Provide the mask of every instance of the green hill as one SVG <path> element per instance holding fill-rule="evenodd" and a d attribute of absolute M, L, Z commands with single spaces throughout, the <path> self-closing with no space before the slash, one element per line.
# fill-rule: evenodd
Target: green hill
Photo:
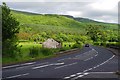
<path fill-rule="evenodd" d="M 106 27 L 106 29 L 118 29 L 118 25 L 114 23 L 108 23 L 96 21 L 91 19 L 78 17 L 74 17 L 69 15 L 63 15 L 63 16 L 74 19 L 75 20 L 81 22 L 85 24 L 90 24 L 101 25 Z"/>
<path fill-rule="evenodd" d="M 84 35 L 86 34 L 86 30 L 85 30 L 88 26 L 89 25 L 91 24 L 95 26 L 101 26 L 101 29 L 104 30 L 116 30 L 116 32 L 118 28 L 117 24 L 105 23 L 99 22 L 85 18 L 74 18 L 73 16 L 65 15 L 49 14 L 41 14 L 26 12 L 12 10 L 12 12 L 11 12 L 14 17 L 20 22 L 20 32 L 19 36 L 23 37 L 24 35 L 24 38 L 19 38 L 22 39 L 30 39 L 32 35 L 33 36 L 38 36 L 44 38 L 45 41 L 45 38 L 49 38 L 50 37 L 59 39 L 62 38 L 62 40 L 64 35 L 65 39 L 69 36 L 72 40 L 75 37 L 80 37 L 77 35 Z M 62 35 L 61 36 L 61 37 L 58 36 Z"/>
<path fill-rule="evenodd" d="M 12 13 L 14 17 L 18 19 L 18 21 L 22 24 L 37 24 L 44 25 L 59 26 L 72 28 L 77 27 L 78 28 L 79 27 L 83 27 L 83 26 L 80 22 L 73 20 L 75 19 L 68 18 L 60 15 L 52 14 L 54 15 L 48 14 L 38 14 L 40 15 L 36 14 L 22 12 L 13 11 Z"/>
<path fill-rule="evenodd" d="M 79 28 L 77 29 L 81 28 L 85 28 L 86 26 L 86 24 L 92 24 L 105 26 L 107 29 L 115 29 L 119 28 L 117 26 L 117 24 L 107 23 L 100 22 L 85 18 L 76 17 L 76 18 L 72 16 L 66 15 L 49 14 L 41 14 L 26 12 L 12 10 L 12 13 L 15 18 L 17 18 L 20 23 L 20 24 L 25 25 L 23 24 L 27 25 L 26 24 L 30 26 L 31 24 L 33 27 L 33 23 L 35 25 L 36 23 L 37 27 L 39 25 L 53 26 L 58 27 L 58 26 L 64 28 Z"/>

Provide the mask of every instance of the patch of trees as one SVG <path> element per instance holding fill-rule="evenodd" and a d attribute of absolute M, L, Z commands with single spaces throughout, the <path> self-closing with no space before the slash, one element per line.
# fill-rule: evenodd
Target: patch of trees
<path fill-rule="evenodd" d="M 105 30 L 101 29 L 105 27 L 104 26 L 98 25 L 87 25 L 88 27 L 86 29 L 87 33 L 86 31 L 86 35 L 90 36 L 93 41 L 96 42 L 117 42 L 118 40 L 118 35 L 117 31 L 109 30 Z"/>
<path fill-rule="evenodd" d="M 18 53 L 19 55 L 19 50 L 17 46 L 17 40 L 18 42 L 16 34 L 19 33 L 19 29 L 18 25 L 19 27 L 19 23 L 20 22 L 16 21 L 16 19 L 12 16 L 11 11 L 7 5 L 5 4 L 7 3 L 3 3 L 1 7 L 2 9 L 2 51 L 3 57 L 15 57 Z"/>

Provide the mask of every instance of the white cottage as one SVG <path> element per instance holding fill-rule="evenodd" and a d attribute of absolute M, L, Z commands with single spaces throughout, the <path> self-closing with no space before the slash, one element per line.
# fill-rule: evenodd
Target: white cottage
<path fill-rule="evenodd" d="M 48 39 L 44 42 L 43 42 L 42 46 L 45 48 L 61 48 L 61 43 L 56 41 L 53 39 Z"/>

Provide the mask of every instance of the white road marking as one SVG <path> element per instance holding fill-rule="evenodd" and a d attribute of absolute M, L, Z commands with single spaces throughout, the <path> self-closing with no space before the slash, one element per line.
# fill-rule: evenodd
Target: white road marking
<path fill-rule="evenodd" d="M 66 77 L 63 79 L 69 79 L 71 77 Z"/>
<path fill-rule="evenodd" d="M 88 75 L 90 73 L 84 73 L 84 75 Z"/>
<path fill-rule="evenodd" d="M 81 73 L 75 73 L 78 75 L 83 74 Z"/>
<path fill-rule="evenodd" d="M 19 64 L 23 66 L 28 65 L 35 64 L 37 62 L 32 62 L 30 63 L 29 63 Z"/>
<path fill-rule="evenodd" d="M 56 63 L 53 65 L 63 65 L 65 63 L 63 62 L 61 63 Z"/>
<path fill-rule="evenodd" d="M 15 69 L 20 69 L 28 67 L 31 67 L 29 66 L 24 66 L 22 67 L 18 67 Z"/>
<path fill-rule="evenodd" d="M 85 61 L 91 60 L 92 59 L 98 55 L 97 53 L 95 56 L 94 54 L 94 56 L 84 60 Z"/>
<path fill-rule="evenodd" d="M 77 55 L 74 57 L 78 57 L 84 54 L 90 53 L 89 52 L 93 50 L 89 50 L 89 51 L 83 53 L 83 54 Z"/>
<path fill-rule="evenodd" d="M 94 68 L 90 68 L 87 70 L 92 70 Z"/>
<path fill-rule="evenodd" d="M 74 75 L 70 75 L 70 77 L 75 77 L 77 75 L 72 74 Z"/>
<path fill-rule="evenodd" d="M 63 62 L 61 63 L 54 63 L 45 65 L 34 67 L 31 69 L 36 69 L 46 67 L 53 65 L 57 66 L 58 65 L 63 65 L 65 63 Z"/>
<path fill-rule="evenodd" d="M 68 77 L 64 77 L 64 79 L 77 80 L 76 79 L 84 76 L 90 74 L 112 74 L 116 72 L 85 72 L 87 73 L 82 72 L 81 73 L 77 73 L 69 76 Z M 75 76 L 76 76 L 76 77 L 75 78 Z M 73 77 L 74 78 L 72 78 L 72 77 Z M 71 78 L 71 79 L 70 79 L 70 78 Z"/>
<path fill-rule="evenodd" d="M 89 69 L 82 71 L 85 72 L 92 70 L 94 68 L 94 69 L 106 63 L 110 60 L 116 56 L 114 54 L 112 57 L 102 63 L 98 65 L 93 67 L 93 68 L 89 68 Z"/>
<path fill-rule="evenodd" d="M 76 79 L 84 76 L 85 75 L 80 75 L 71 79 L 69 80 L 76 80 Z"/>
<path fill-rule="evenodd" d="M 34 65 L 32 65 L 26 66 L 18 67 L 15 69 L 20 69 L 30 67 L 41 65 L 46 64 L 49 62 L 45 62 L 43 63 L 38 64 Z"/>
<path fill-rule="evenodd" d="M 77 75 L 72 74 L 74 75 L 70 75 L 70 77 L 73 77 Z"/>
<path fill-rule="evenodd" d="M 99 55 L 97 54 L 96 54 L 95 57 Z"/>
<path fill-rule="evenodd" d="M 31 68 L 33 69 L 36 69 L 46 67 L 52 65 L 50 64 L 48 65 L 44 65 L 36 67 Z"/>
<path fill-rule="evenodd" d="M 80 77 L 83 77 L 85 75 L 80 75 L 76 77 L 76 79 Z M 73 78 L 72 80 L 74 80 Z"/>
<path fill-rule="evenodd" d="M 24 73 L 26 74 L 21 74 L 13 76 L 7 77 L 4 79 L 11 78 L 16 78 L 17 77 L 29 75 L 29 73 Z"/>
<path fill-rule="evenodd" d="M 37 62 L 30 62 L 32 63 L 27 63 L 16 65 L 14 65 L 3 67 L 3 69 L 8 68 L 10 68 L 15 67 L 28 65 L 35 64 Z"/>
<path fill-rule="evenodd" d="M 89 71 L 89 69 L 88 69 L 86 70 L 82 71 L 85 72 Z"/>
<path fill-rule="evenodd" d="M 69 58 L 62 58 L 64 59 L 60 59 L 57 61 L 62 61 L 67 59 L 71 59 Z"/>
<path fill-rule="evenodd" d="M 83 54 L 87 54 L 89 52 L 93 50 L 89 50 L 89 51 L 83 53 Z"/>
<path fill-rule="evenodd" d="M 54 68 L 56 69 L 63 68 L 64 67 L 74 65 L 78 63 L 76 62 L 69 64 L 57 67 Z"/>
<path fill-rule="evenodd" d="M 23 75 L 14 75 L 16 76 L 5 77 L 8 78 L 14 78 L 22 76 Z"/>
<path fill-rule="evenodd" d="M 93 59 L 93 57 L 90 57 L 90 58 L 83 60 L 86 61 Z"/>
<path fill-rule="evenodd" d="M 93 67 L 95 70 L 96 67 L 97 66 Z"/>
<path fill-rule="evenodd" d="M 116 72 L 89 72 L 87 73 L 94 74 L 112 74 Z"/>
<path fill-rule="evenodd" d="M 3 69 L 8 68 L 16 67 L 20 65 L 14 65 L 10 66 L 2 67 Z"/>
<path fill-rule="evenodd" d="M 71 80 L 74 80 L 80 77 L 82 77 L 91 73 L 98 73 L 99 74 L 99 73 L 103 73 L 104 75 L 105 73 L 114 73 L 114 72 L 87 72 L 87 71 L 90 71 L 90 70 L 94 69 L 106 63 L 112 59 L 116 56 L 114 55 L 111 58 L 108 59 L 102 63 L 96 66 L 94 66 L 95 67 L 89 68 L 90 69 L 84 70 L 82 73 L 77 73 L 72 75 L 76 75 L 77 77 L 72 78 Z M 64 79 L 68 79 L 71 78 L 71 75 L 67 77 L 65 77 Z M 86 71 L 87 73 L 85 73 Z M 79 76 L 77 76 L 78 74 Z M 84 73 L 82 74 L 82 73 Z"/>
<path fill-rule="evenodd" d="M 30 74 L 28 73 L 24 73 L 26 74 L 22 74 L 23 76 L 28 75 Z"/>
<path fill-rule="evenodd" d="M 45 62 L 43 63 L 42 63 L 34 65 L 34 66 L 41 65 L 49 63 L 50 62 Z"/>

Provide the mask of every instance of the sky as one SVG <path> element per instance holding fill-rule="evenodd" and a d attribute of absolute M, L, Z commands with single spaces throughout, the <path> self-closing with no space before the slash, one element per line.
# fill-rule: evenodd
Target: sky
<path fill-rule="evenodd" d="M 87 1 L 83 0 L 28 0 L 30 1 L 26 0 L 1 0 L 0 3 L 1 4 L 3 3 L 1 2 L 6 2 L 6 3 L 10 8 L 15 10 L 31 12 L 35 13 L 44 14 L 55 14 L 70 15 L 76 17 L 80 17 L 92 19 L 98 21 L 112 23 L 118 23 L 118 4 L 119 0 L 85 0 Z"/>

